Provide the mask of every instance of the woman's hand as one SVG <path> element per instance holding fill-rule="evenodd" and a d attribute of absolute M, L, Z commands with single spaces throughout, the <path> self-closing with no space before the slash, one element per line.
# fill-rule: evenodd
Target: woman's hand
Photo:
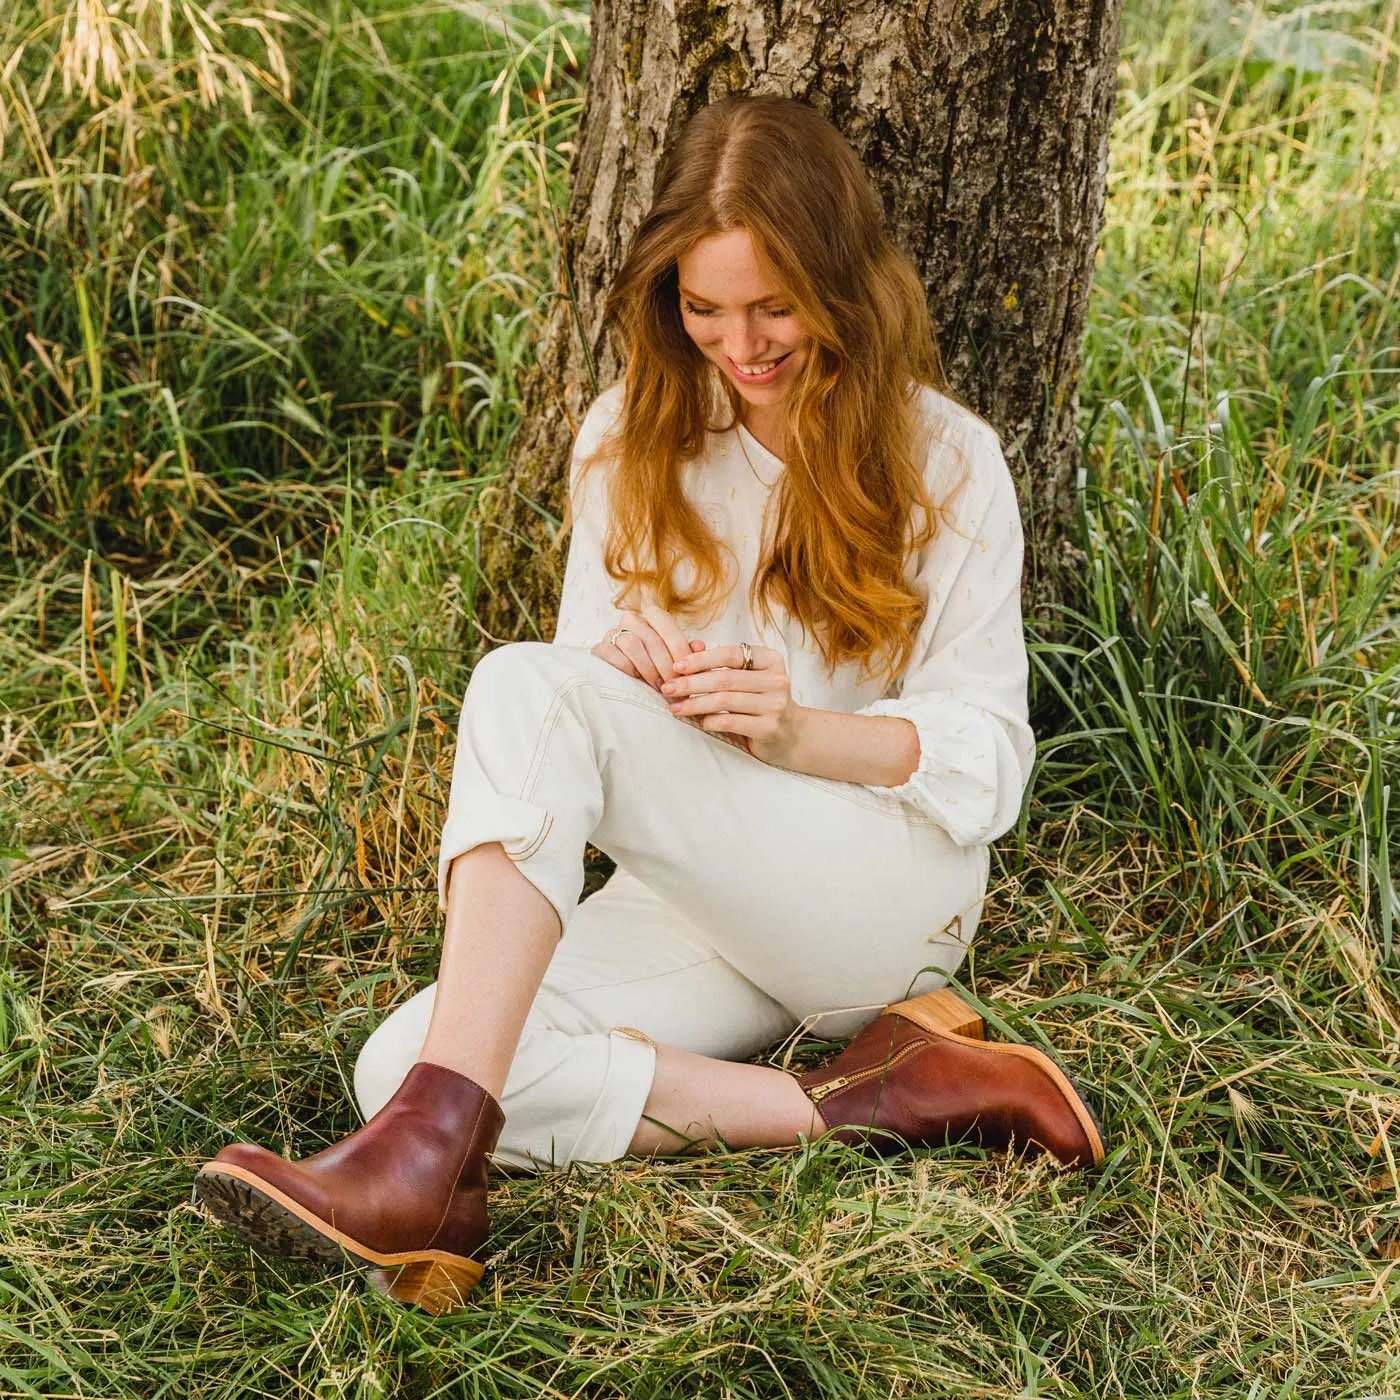
<path fill-rule="evenodd" d="M 790 768 L 798 746 L 805 707 L 794 703 L 783 656 L 775 650 L 761 646 L 752 646 L 753 669 L 742 670 L 743 655 L 738 644 L 699 650 L 674 662 L 678 677 L 662 686 L 662 693 L 672 701 L 671 711 L 679 717 L 694 717 L 706 731 L 732 733 L 744 739 L 750 753 L 766 762 Z"/>
<path fill-rule="evenodd" d="M 672 677 L 674 660 L 704 649 L 704 640 L 687 638 L 672 616 L 655 605 L 646 605 L 640 613 L 627 611 L 620 614 L 614 626 L 628 629 L 611 645 L 606 639 L 593 646 L 590 651 L 627 675 L 643 680 L 657 689 Z"/>

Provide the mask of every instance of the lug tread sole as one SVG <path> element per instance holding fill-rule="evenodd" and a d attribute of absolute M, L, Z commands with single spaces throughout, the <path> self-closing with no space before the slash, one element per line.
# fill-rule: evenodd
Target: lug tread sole
<path fill-rule="evenodd" d="M 318 1217 L 281 1190 L 246 1169 L 232 1164 L 207 1163 L 196 1176 L 195 1194 L 217 1222 L 250 1243 L 285 1257 L 383 1272 L 381 1292 L 437 1314 L 457 1308 L 480 1279 L 485 1268 L 480 1262 L 439 1250 L 383 1253 L 359 1242 Z"/>

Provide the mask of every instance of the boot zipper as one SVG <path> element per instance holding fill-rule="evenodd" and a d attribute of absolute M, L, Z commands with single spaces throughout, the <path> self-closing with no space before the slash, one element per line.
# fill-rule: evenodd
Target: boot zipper
<path fill-rule="evenodd" d="M 927 1048 L 928 1041 L 914 1041 L 902 1047 L 882 1065 L 838 1077 L 807 1090 L 808 1097 L 816 1103 L 831 1094 L 876 1075 L 882 1075 L 906 1058 L 919 1051 Z"/>

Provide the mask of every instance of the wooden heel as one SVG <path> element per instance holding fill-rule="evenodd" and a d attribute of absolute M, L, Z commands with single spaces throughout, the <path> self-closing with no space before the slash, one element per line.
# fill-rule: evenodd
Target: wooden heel
<path fill-rule="evenodd" d="M 462 1307 L 468 1295 L 481 1279 L 485 1266 L 475 1261 L 465 1259 L 451 1263 L 439 1258 L 419 1261 L 381 1270 L 379 1286 L 384 1293 L 400 1302 L 417 1306 L 434 1315 L 450 1312 Z"/>
<path fill-rule="evenodd" d="M 886 1007 L 884 1012 L 899 1015 L 932 1032 L 979 1040 L 985 1039 L 984 1023 L 980 1015 L 947 986 Z"/>

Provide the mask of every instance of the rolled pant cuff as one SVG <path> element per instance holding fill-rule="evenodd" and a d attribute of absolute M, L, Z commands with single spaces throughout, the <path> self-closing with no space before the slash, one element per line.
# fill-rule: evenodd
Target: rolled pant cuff
<path fill-rule="evenodd" d="M 442 831 L 438 861 L 438 891 L 439 911 L 446 912 L 450 865 L 456 857 L 484 843 L 499 841 L 507 855 L 555 908 L 563 931 L 583 891 L 581 855 L 570 860 L 558 859 L 551 847 L 548 859 L 533 859 L 543 854 L 555 824 L 553 814 L 543 806 L 494 792 L 485 799 L 475 798 L 470 813 L 449 818 Z"/>
<path fill-rule="evenodd" d="M 580 1132 L 571 1154 L 572 1159 L 587 1161 L 611 1161 L 626 1155 L 639 1123 L 655 1077 L 656 1049 L 652 1043 L 637 1038 L 623 1029 L 613 1028 L 609 1035 L 610 1052 L 603 1090 Z"/>
<path fill-rule="evenodd" d="M 608 1057 L 600 1091 L 570 1146 L 557 1138 L 533 1151 L 525 1146 L 497 1153 L 516 1166 L 535 1170 L 564 1165 L 571 1161 L 606 1162 L 625 1156 L 640 1121 L 655 1076 L 656 1048 L 622 1029 L 613 1029 L 607 1037 Z"/>

